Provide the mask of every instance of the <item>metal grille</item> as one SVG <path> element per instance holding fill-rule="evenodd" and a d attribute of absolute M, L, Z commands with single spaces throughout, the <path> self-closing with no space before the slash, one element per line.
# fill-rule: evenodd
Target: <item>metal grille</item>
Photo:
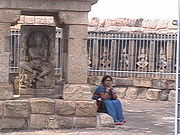
<path fill-rule="evenodd" d="M 121 33 L 117 34 L 111 33 L 102 33 L 90 32 L 88 39 L 88 57 L 89 75 L 93 75 L 93 76 L 109 74 L 112 76 L 117 77 L 140 78 L 156 78 L 171 79 L 175 79 L 175 66 L 176 52 L 177 34 L 139 34 Z"/>
<path fill-rule="evenodd" d="M 88 67 L 89 75 L 97 76 L 102 75 L 109 74 L 112 76 L 117 77 L 140 78 L 156 78 L 171 79 L 175 79 L 176 58 L 176 54 L 177 34 L 139 34 L 121 33 L 117 34 L 113 33 L 105 33 L 89 32 L 88 40 L 87 44 L 88 50 Z M 18 73 L 19 61 L 20 35 L 20 31 L 11 31 L 11 44 L 10 51 L 11 49 L 10 60 L 10 73 Z M 62 75 L 63 57 L 62 31 L 62 30 L 58 28 L 56 32 L 55 49 L 55 73 L 60 76 Z"/>
<path fill-rule="evenodd" d="M 19 53 L 20 49 L 20 31 L 11 31 L 10 50 L 10 61 L 9 59 L 10 65 L 9 63 L 10 67 L 10 73 L 18 73 L 19 62 L 20 56 L 20 51 Z"/>

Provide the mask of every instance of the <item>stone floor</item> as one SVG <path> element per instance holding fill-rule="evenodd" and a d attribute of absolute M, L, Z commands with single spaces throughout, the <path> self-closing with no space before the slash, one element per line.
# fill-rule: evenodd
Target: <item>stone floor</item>
<path fill-rule="evenodd" d="M 0 132 L 0 135 L 173 135 L 174 127 L 174 103 L 171 103 L 167 101 L 157 101 L 137 100 L 134 101 L 130 100 L 121 100 L 124 106 L 125 114 L 127 122 L 123 125 L 119 126 L 115 126 L 115 128 L 103 128 L 95 129 L 91 128 L 83 129 L 60 130 L 51 130 L 31 131 L 17 131 L 11 132 L 13 131 Z"/>

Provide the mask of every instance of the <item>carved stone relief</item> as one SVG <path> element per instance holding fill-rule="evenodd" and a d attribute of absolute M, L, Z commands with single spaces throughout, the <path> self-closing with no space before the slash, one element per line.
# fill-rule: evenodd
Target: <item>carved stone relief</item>
<path fill-rule="evenodd" d="M 144 48 L 142 48 L 138 57 L 137 66 L 138 66 L 137 69 L 139 70 L 146 69 L 149 63 L 148 64 L 147 57 L 147 53 L 146 53 Z"/>
<path fill-rule="evenodd" d="M 100 57 L 100 68 L 102 69 L 106 68 L 106 69 L 110 68 L 110 62 L 111 64 L 110 59 L 110 57 L 109 52 L 107 48 L 105 48 L 103 52 L 102 50 L 102 55 Z"/>
<path fill-rule="evenodd" d="M 129 57 L 129 54 L 127 54 L 126 49 L 125 47 L 122 52 L 120 62 L 123 69 L 128 69 L 129 63 L 129 59 L 128 61 Z"/>
<path fill-rule="evenodd" d="M 158 67 L 160 71 L 165 71 L 167 67 L 167 58 L 165 57 L 167 57 L 163 49 L 161 47 L 160 52 L 159 61 L 157 63 Z"/>
<path fill-rule="evenodd" d="M 22 39 L 20 68 L 20 80 L 19 78 L 20 89 L 47 89 L 54 88 L 54 54 L 55 34 L 55 27 L 45 26 L 22 26 Z"/>

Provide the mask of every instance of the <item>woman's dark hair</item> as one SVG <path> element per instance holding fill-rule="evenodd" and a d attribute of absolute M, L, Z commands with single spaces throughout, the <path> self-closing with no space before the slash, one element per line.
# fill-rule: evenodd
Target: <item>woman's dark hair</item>
<path fill-rule="evenodd" d="M 110 77 L 111 82 L 113 80 L 111 76 L 107 75 L 106 75 L 102 78 L 101 83 L 102 85 L 108 77 L 109 79 Z"/>

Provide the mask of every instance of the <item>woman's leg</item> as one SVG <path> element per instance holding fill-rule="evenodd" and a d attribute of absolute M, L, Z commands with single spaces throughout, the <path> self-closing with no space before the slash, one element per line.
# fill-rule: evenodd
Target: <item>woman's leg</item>
<path fill-rule="evenodd" d="M 104 100 L 106 101 L 102 101 L 104 102 L 106 106 L 107 112 L 114 120 L 115 122 L 119 122 L 116 120 L 116 113 L 113 105 L 112 100 Z"/>
<path fill-rule="evenodd" d="M 122 105 L 120 101 L 118 100 L 112 100 L 114 110 L 116 119 L 118 122 L 123 122 L 124 120 L 124 115 Z"/>

